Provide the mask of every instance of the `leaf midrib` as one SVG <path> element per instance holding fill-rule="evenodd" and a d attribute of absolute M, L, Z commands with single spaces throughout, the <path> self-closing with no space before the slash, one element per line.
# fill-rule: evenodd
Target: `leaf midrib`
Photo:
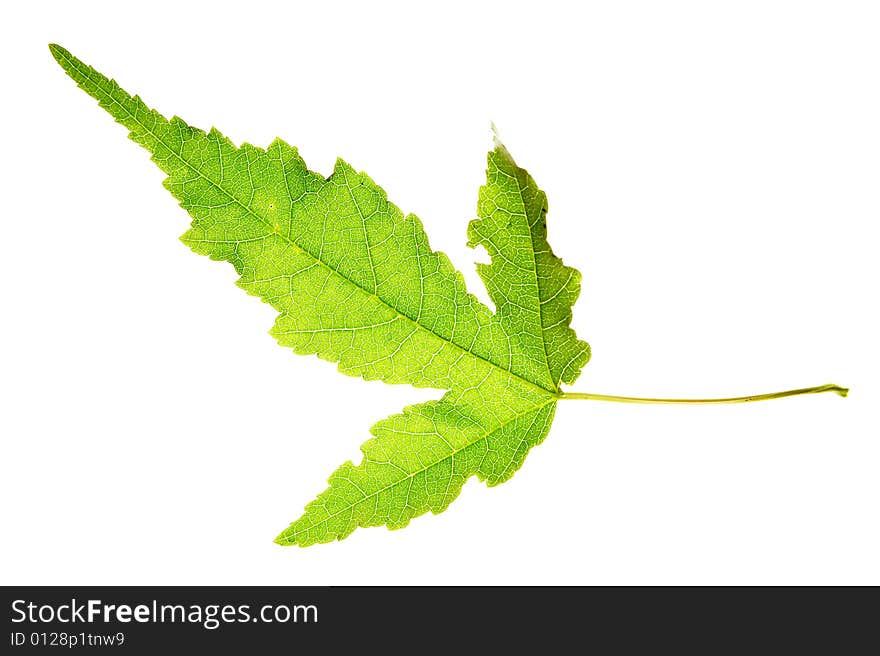
<path fill-rule="evenodd" d="M 102 88 L 100 77 L 109 82 L 113 81 L 94 70 L 99 77 L 97 83 L 91 73 L 94 69 L 77 59 L 71 60 L 71 56 L 64 50 L 61 55 L 68 63 L 78 69 L 81 65 L 88 69 L 85 74 L 91 81 L 96 83 L 97 88 L 109 101 L 117 106 L 132 120 L 163 146 L 179 161 L 201 178 L 223 193 L 246 212 L 271 229 L 275 225 L 260 215 L 194 166 L 179 154 L 165 141 L 141 121 L 107 91 Z M 320 265 L 338 275 L 368 295 L 373 297 L 401 317 L 423 330 L 433 335 L 464 353 L 485 362 L 494 368 L 543 392 L 555 395 L 559 391 L 555 389 L 548 389 L 497 364 L 474 352 L 470 351 L 414 320 L 391 305 L 374 292 L 367 289 L 345 276 L 312 253 L 305 249 L 287 236 L 271 230 L 268 237 L 277 236 L 296 249 L 312 258 Z M 131 97 L 128 93 L 117 84 L 119 90 Z M 358 209 L 362 221 L 365 219 Z M 219 160 L 222 162 L 222 153 Z"/>
<path fill-rule="evenodd" d="M 537 254 L 533 226 L 530 222 L 522 187 L 514 170 L 513 180 L 516 186 L 523 212 L 522 214 L 526 227 L 528 233 L 531 246 L 530 251 L 536 296 L 538 303 L 538 311 L 540 338 L 543 350 L 545 367 L 551 384 L 558 386 L 558 381 L 555 381 L 550 368 L 549 354 L 547 348 L 547 344 L 543 321 L 544 317 L 540 281 L 538 276 L 537 263 Z M 514 168 L 517 169 L 515 162 L 511 162 Z"/>

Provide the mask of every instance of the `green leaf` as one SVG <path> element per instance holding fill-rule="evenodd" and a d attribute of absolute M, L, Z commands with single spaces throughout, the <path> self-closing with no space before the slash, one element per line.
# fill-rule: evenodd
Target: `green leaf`
<path fill-rule="evenodd" d="M 411 519 L 428 511 L 440 513 L 457 497 L 465 481 L 475 474 L 491 486 L 507 481 L 520 466 L 530 448 L 540 443 L 547 434 L 555 409 L 555 398 L 548 395 L 541 399 L 511 401 L 499 417 L 473 403 L 462 403 L 448 394 L 444 399 L 406 408 L 403 413 L 378 422 L 371 430 L 375 438 L 362 445 L 363 461 L 358 467 L 348 461 L 330 476 L 330 487 L 306 508 L 305 514 L 277 538 L 278 543 L 307 545 L 344 538 L 358 527 L 386 525 L 390 528 L 404 528 Z M 485 394 L 499 394 L 496 390 L 486 389 Z"/>
<path fill-rule="evenodd" d="M 572 383 L 589 357 L 589 347 L 570 330 L 571 308 L 579 292 L 579 274 L 554 256 L 546 240 L 546 197 L 499 143 L 490 154 L 487 184 L 480 190 L 479 216 L 469 227 L 470 244 L 486 246 L 493 262 L 478 269 L 498 310 L 494 314 L 466 290 L 463 278 L 444 254 L 432 251 L 419 218 L 403 214 L 371 179 L 339 159 L 329 178 L 310 171 L 294 148 L 277 139 L 266 150 L 247 144 L 237 147 L 215 130 L 204 132 L 176 117 L 167 119 L 56 44 L 51 53 L 68 74 L 144 147 L 167 176 L 163 183 L 193 219 L 182 239 L 194 252 L 232 263 L 240 277 L 236 284 L 280 311 L 271 333 L 284 346 L 337 363 L 341 372 L 366 379 L 447 390 L 441 400 L 413 406 L 374 425 L 360 465 L 346 463 L 330 477 L 330 485 L 276 541 L 301 546 L 343 538 L 359 527 L 382 525 L 398 529 L 420 514 L 445 510 L 471 475 L 494 485 L 507 480 L 520 466 L 529 450 L 546 437 L 563 383 Z"/>
<path fill-rule="evenodd" d="M 496 149 L 488 155 L 487 184 L 480 189 L 478 212 L 480 218 L 471 222 L 467 231 L 471 246 L 483 245 L 491 256 L 491 265 L 478 264 L 478 270 L 497 309 L 497 315 L 507 334 L 517 335 L 530 358 L 544 365 L 545 369 L 536 381 L 558 388 L 560 383 L 572 384 L 590 357 L 590 348 L 585 342 L 579 341 L 569 324 L 572 318 L 571 309 L 580 292 L 580 272 L 565 265 L 553 253 L 546 239 L 547 199 L 527 171 L 518 167 L 507 150 L 496 138 Z"/>

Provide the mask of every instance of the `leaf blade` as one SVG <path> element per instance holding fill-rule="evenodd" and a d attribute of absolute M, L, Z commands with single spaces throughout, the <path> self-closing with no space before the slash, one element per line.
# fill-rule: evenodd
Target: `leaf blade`
<path fill-rule="evenodd" d="M 560 383 L 572 384 L 590 357 L 590 345 L 578 339 L 570 327 L 572 307 L 580 293 L 580 272 L 566 265 L 554 254 L 547 241 L 546 219 L 547 197 L 528 172 L 518 167 L 506 148 L 496 138 L 496 148 L 487 155 L 487 181 L 479 192 L 478 218 L 471 221 L 468 227 L 469 246 L 485 246 L 491 257 L 491 264 L 478 264 L 478 270 L 496 307 L 496 314 L 508 334 L 517 335 L 529 357 L 545 366 L 539 380 L 558 391 Z"/>
<path fill-rule="evenodd" d="M 403 214 L 368 176 L 339 159 L 328 178 L 309 170 L 294 148 L 277 139 L 264 150 L 246 143 L 237 147 L 215 129 L 205 133 L 176 117 L 166 118 L 58 45 L 51 52 L 67 73 L 128 131 L 131 138 L 149 151 L 154 162 L 168 175 L 163 183 L 193 219 L 182 240 L 195 252 L 232 263 L 239 275 L 238 286 L 280 311 L 271 333 L 284 346 L 337 363 L 340 372 L 366 379 L 449 390 L 440 400 L 411 407 L 374 425 L 361 465 L 345 464 L 331 477 L 329 486 L 279 538 L 279 543 L 303 545 L 343 538 L 357 527 L 384 524 L 397 529 L 425 511 L 441 512 L 457 497 L 465 480 L 474 475 L 494 486 L 508 479 L 521 465 L 529 450 L 546 438 L 563 382 L 571 382 L 589 357 L 589 347 L 570 330 L 571 307 L 579 292 L 579 273 L 554 256 L 546 241 L 546 197 L 499 143 L 489 155 L 489 178 L 480 193 L 480 216 L 468 228 L 472 243 L 486 244 L 494 261 L 479 270 L 499 311 L 494 314 L 466 290 L 463 278 L 444 254 L 432 250 L 419 218 Z M 499 215 L 509 223 L 487 231 L 482 229 L 497 221 Z M 497 203 L 518 196 L 520 205 Z"/>
<path fill-rule="evenodd" d="M 505 482 L 520 467 L 530 449 L 544 441 L 555 413 L 556 398 L 548 396 L 510 408 L 504 418 L 487 421 L 487 416 L 472 404 L 448 399 L 407 407 L 403 413 L 378 422 L 371 430 L 374 437 L 362 446 L 363 460 L 357 467 L 348 461 L 331 475 L 328 488 L 306 507 L 304 514 L 277 537 L 276 542 L 284 546 L 307 546 L 344 539 L 357 528 L 385 525 L 392 529 L 404 528 L 414 518 L 429 512 L 440 514 L 458 495 L 467 479 L 476 476 L 491 486 Z"/>
<path fill-rule="evenodd" d="M 193 218 L 193 226 L 182 238 L 195 252 L 231 262 L 241 276 L 238 284 L 282 311 L 273 332 L 282 344 L 301 354 L 313 354 L 338 363 L 343 373 L 389 382 L 444 389 L 478 384 L 493 367 L 540 389 L 541 383 L 532 381 L 531 362 L 488 309 L 466 290 L 463 279 L 445 255 L 431 250 L 420 221 L 413 215 L 405 216 L 368 177 L 339 160 L 329 179 L 309 171 L 295 149 L 277 139 L 266 151 L 247 144 L 238 149 L 214 129 L 207 134 L 174 117 L 170 121 L 59 46 L 52 46 L 52 52 L 67 73 L 130 133 L 131 138 L 151 152 L 153 160 L 169 175 L 164 184 Z M 340 324 L 338 314 L 328 311 L 354 299 L 349 305 L 364 311 L 346 315 Z M 412 366 L 415 354 L 431 362 L 431 367 Z M 279 295 L 271 283 L 287 283 L 289 293 Z M 278 271 L 279 261 L 289 270 Z M 410 346 L 401 352 L 401 342 Z"/>

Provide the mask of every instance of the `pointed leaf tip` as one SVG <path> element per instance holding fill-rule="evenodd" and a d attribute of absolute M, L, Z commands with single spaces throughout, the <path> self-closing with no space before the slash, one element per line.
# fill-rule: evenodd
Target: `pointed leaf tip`
<path fill-rule="evenodd" d="M 72 57 L 71 53 L 61 46 L 51 42 L 48 46 L 51 53 L 53 57 L 59 64 L 63 65 L 63 61 L 68 58 Z"/>
<path fill-rule="evenodd" d="M 79 77 L 81 73 L 78 69 L 85 67 L 85 64 L 66 49 L 58 44 L 53 43 L 49 45 L 49 49 L 53 57 L 56 61 L 69 76 L 79 83 Z"/>
<path fill-rule="evenodd" d="M 497 129 L 494 123 L 491 123 L 493 138 L 493 150 L 489 152 L 490 159 L 493 154 L 502 158 L 515 167 L 517 166 L 515 161 L 501 139 Z"/>

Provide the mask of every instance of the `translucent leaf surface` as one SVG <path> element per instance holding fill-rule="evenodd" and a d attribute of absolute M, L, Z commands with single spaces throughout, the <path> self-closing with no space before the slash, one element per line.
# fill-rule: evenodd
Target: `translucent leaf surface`
<path fill-rule="evenodd" d="M 480 265 L 480 273 L 497 308 L 495 315 L 466 290 L 463 279 L 444 254 L 432 251 L 419 218 L 402 213 L 369 177 L 339 159 L 329 178 L 309 170 L 294 148 L 277 139 L 265 149 L 246 144 L 237 147 L 215 130 L 204 132 L 177 118 L 165 118 L 59 46 L 50 49 L 65 71 L 144 147 L 167 176 L 164 184 L 193 219 L 182 239 L 194 252 L 230 262 L 239 274 L 238 285 L 280 312 L 271 332 L 281 345 L 337 363 L 341 372 L 366 379 L 448 390 L 441 400 L 413 406 L 374 425 L 360 465 L 346 463 L 330 477 L 330 487 L 306 508 L 305 514 L 277 538 L 278 543 L 304 545 L 344 538 L 358 527 L 382 525 L 398 529 L 420 514 L 445 510 L 471 475 L 494 485 L 508 479 L 549 430 L 561 384 L 572 382 L 589 357 L 589 347 L 570 330 L 571 308 L 579 292 L 579 274 L 554 256 L 546 240 L 546 197 L 499 143 L 489 155 L 488 181 L 480 191 L 479 216 L 469 227 L 470 243 L 484 245 L 492 257 L 491 265 Z"/>

